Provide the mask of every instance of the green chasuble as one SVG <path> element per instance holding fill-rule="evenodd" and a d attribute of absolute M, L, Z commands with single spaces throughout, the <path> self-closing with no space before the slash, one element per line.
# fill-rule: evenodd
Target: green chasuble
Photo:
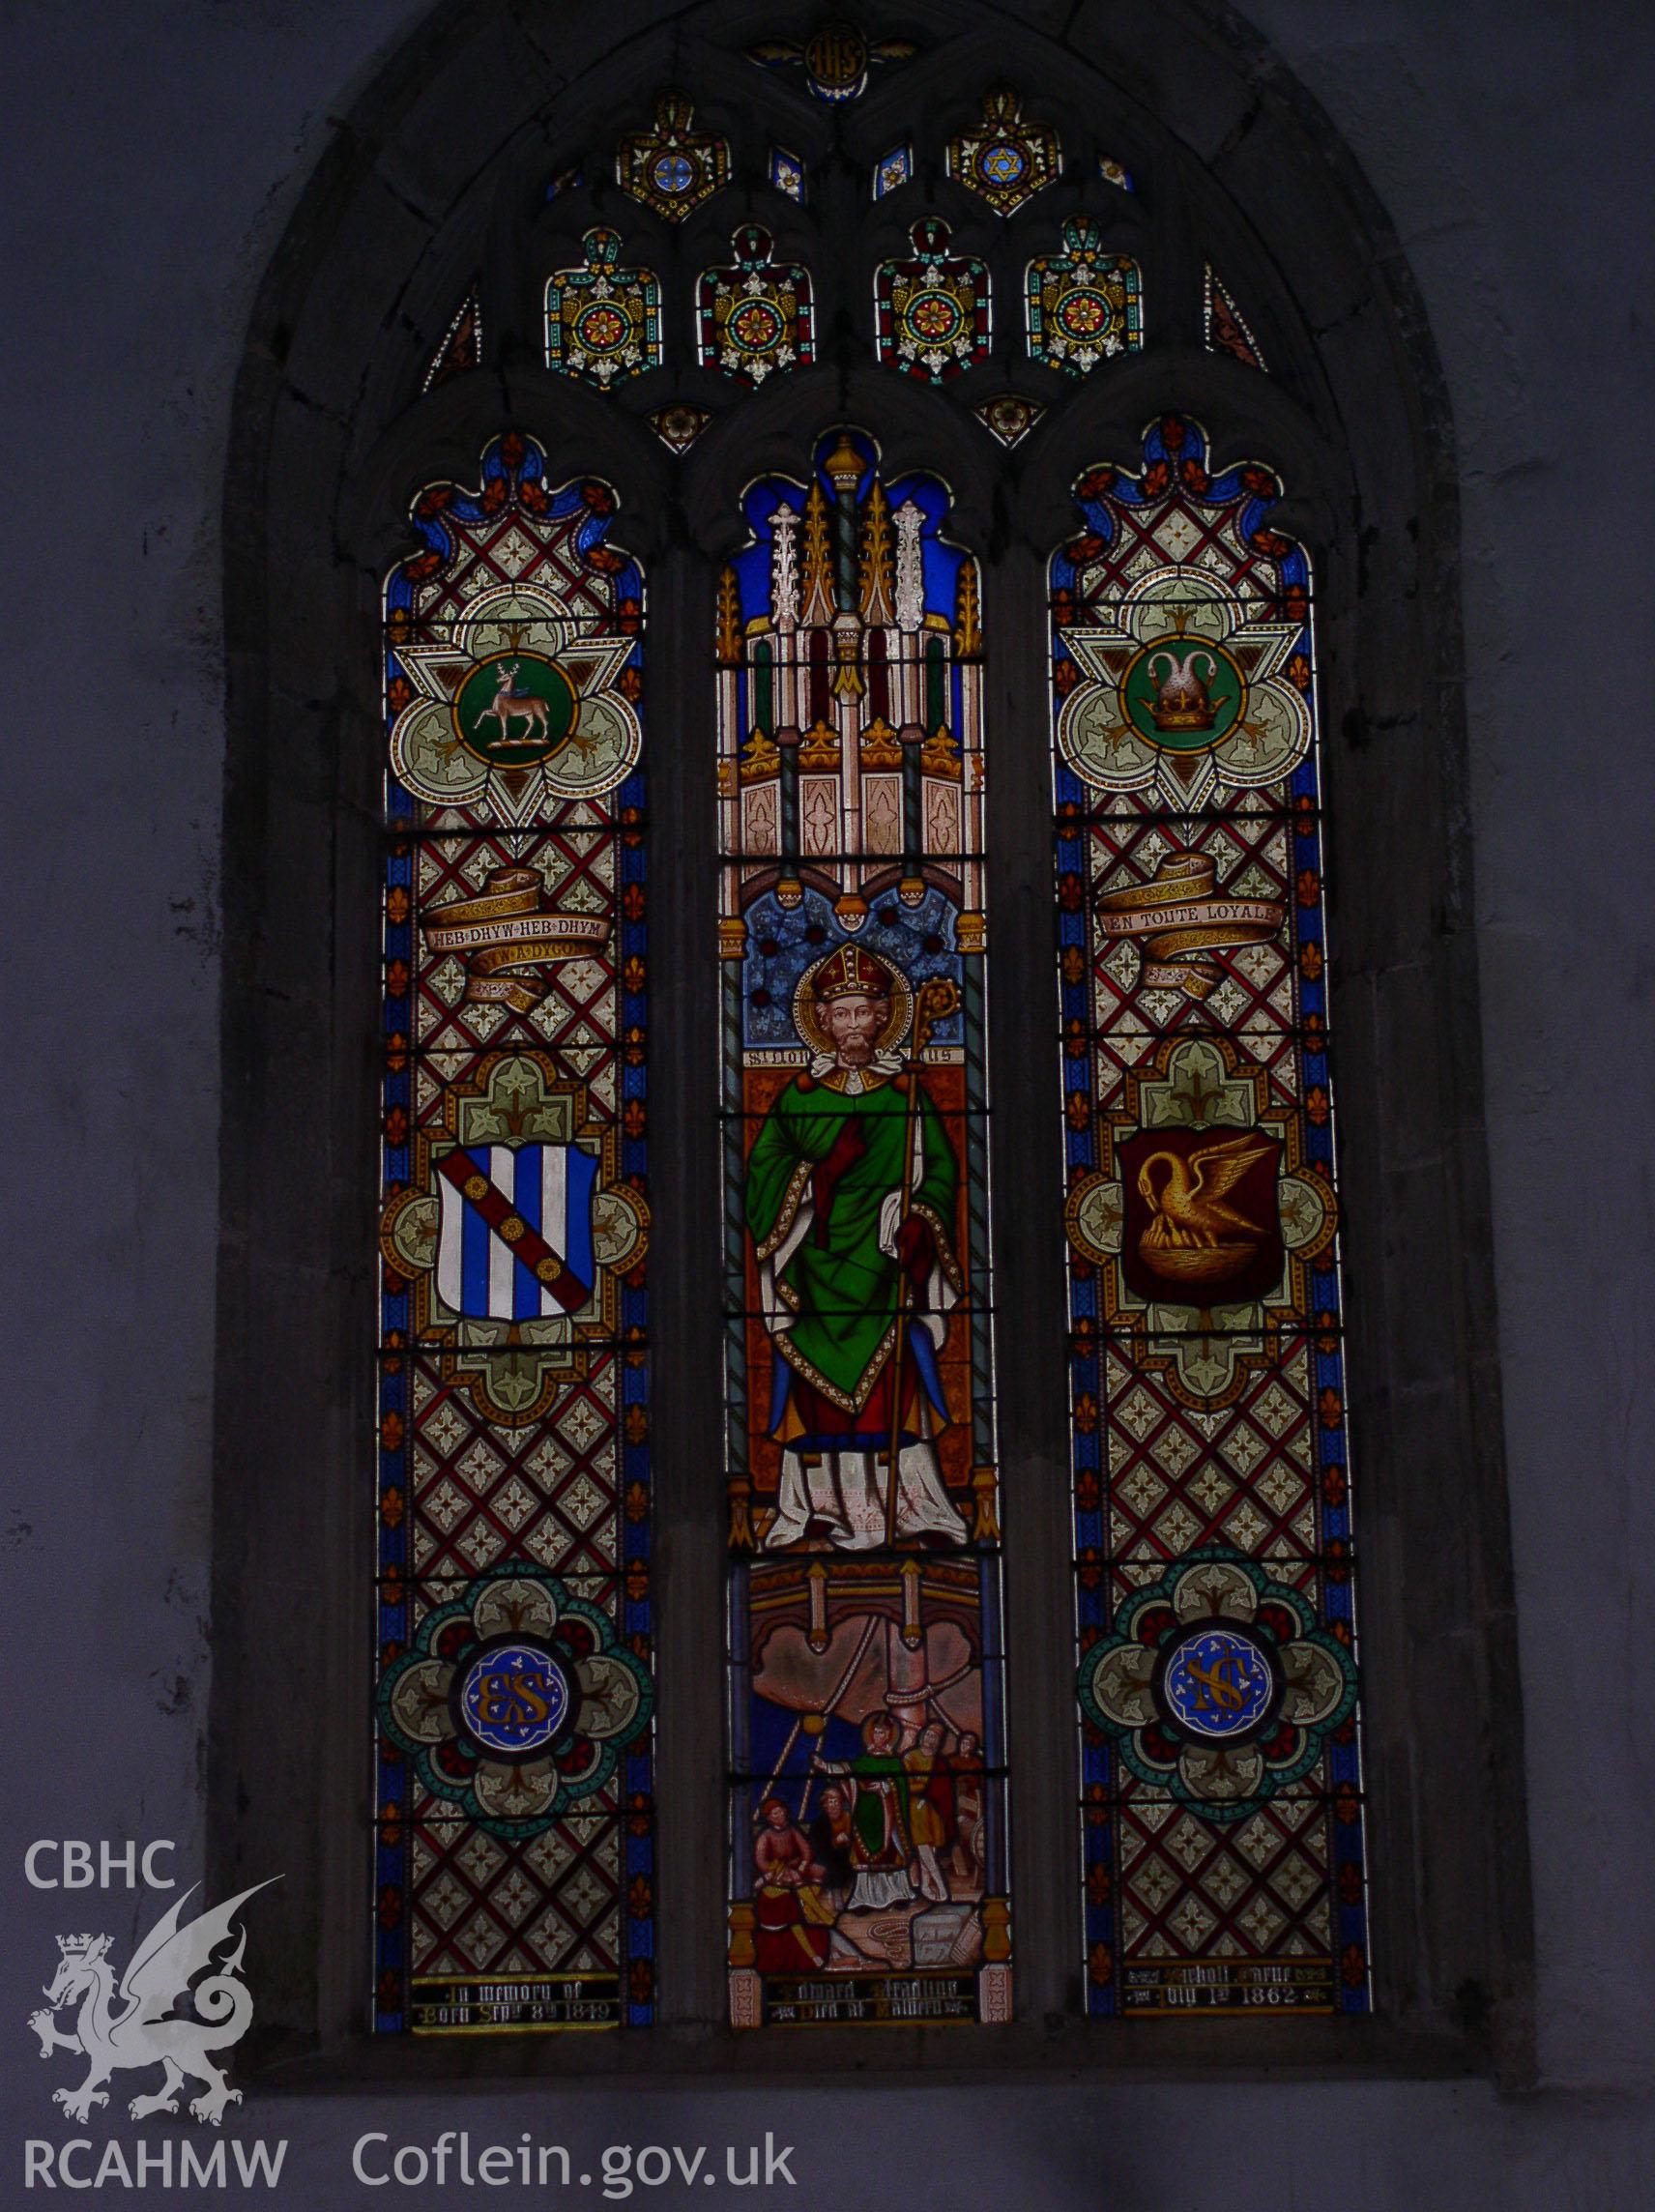
<path fill-rule="evenodd" d="M 852 1819 L 863 1864 L 876 1869 L 905 1866 L 911 1851 L 909 1777 L 899 1756 L 864 1752 L 851 1762 L 850 1770 L 857 1784 Z M 886 1836 L 887 1817 L 891 1832 Z"/>
<path fill-rule="evenodd" d="M 777 1288 L 794 1317 L 792 1328 L 775 1333 L 775 1348 L 802 1377 L 848 1412 L 859 1412 L 878 1377 L 898 1303 L 901 1279 L 898 1262 L 879 1247 L 881 1211 L 887 1197 L 902 1186 L 905 1161 L 906 1085 L 874 1076 L 875 1088 L 849 1094 L 837 1071 L 823 1081 L 797 1078 L 774 1099 L 747 1161 L 746 1218 L 761 1260 L 779 1248 L 812 1193 L 812 1170 L 829 1154 L 842 1131 L 854 1122 L 864 1148 L 835 1183 L 825 1219 L 816 1218 L 776 1275 Z M 956 1290 L 962 1287 L 951 1246 L 959 1166 L 942 1117 L 921 1087 L 916 1101 L 919 1159 L 909 1210 L 923 1216 L 936 1234 L 940 1262 Z"/>

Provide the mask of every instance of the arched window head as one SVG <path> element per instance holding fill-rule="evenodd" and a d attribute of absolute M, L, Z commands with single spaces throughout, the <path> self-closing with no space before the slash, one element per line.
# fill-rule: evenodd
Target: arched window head
<path fill-rule="evenodd" d="M 1513 1734 L 1504 1524 L 1492 1377 L 1465 915 L 1451 442 L 1406 258 L 1313 105 L 1200 10 L 1079 11 L 1050 30 L 992 4 L 759 36 L 700 1 L 619 44 L 584 18 L 554 52 L 497 11 L 440 12 L 337 140 L 262 295 L 243 376 L 228 529 L 231 718 L 218 1555 L 215 1829 L 224 1894 L 267 1877 L 284 1972 L 259 1999 L 276 2049 L 427 2033 L 433 2072 L 475 2031 L 539 2031 L 523 2062 L 556 2071 L 818 2066 L 1104 2068 L 1127 2036 L 1178 2061 L 1192 2012 L 1244 2060 L 1481 2064 L 1481 2018 L 1519 2018 L 1525 1907 Z M 1352 1702 L 1356 1574 L 1362 1575 L 1363 1753 Z M 351 1660 L 374 1615 L 375 1700 Z M 1351 1432 L 1369 1518 L 1351 1522 Z"/>

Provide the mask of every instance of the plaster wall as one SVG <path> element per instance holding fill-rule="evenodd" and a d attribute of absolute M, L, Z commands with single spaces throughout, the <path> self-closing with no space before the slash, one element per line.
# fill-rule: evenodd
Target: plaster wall
<path fill-rule="evenodd" d="M 512 2141 L 523 2125 L 595 2152 L 603 2142 L 793 2141 L 798 2204 L 843 2197 L 885 2162 L 960 2206 L 1291 2205 L 1336 2185 L 1354 2208 L 1634 2203 L 1650 2151 L 1648 1992 L 1655 1948 L 1643 1842 L 1650 1814 L 1651 1180 L 1650 753 L 1640 740 L 1655 683 L 1640 505 L 1650 281 L 1645 169 L 1655 19 L 1638 1 L 1252 0 L 1248 17 L 1328 110 L 1394 220 L 1424 295 L 1448 379 L 1462 461 L 1471 791 L 1500 1339 L 1520 1612 L 1539 1966 L 1540 2091 L 1502 2103 L 1485 2083 L 1319 2082 L 605 2097 L 528 2107 L 520 2093 L 256 2099 L 240 2130 L 292 2140 L 283 2196 L 322 2211 L 361 2201 L 348 2146 L 364 2128 L 425 2141 L 452 2123 Z M 0 1907 L 13 1934 L 0 1973 L 7 2098 L 0 2202 L 21 2190 L 21 2138 L 61 2134 L 23 2019 L 67 1927 L 106 1926 L 121 1949 L 154 1914 L 141 1893 L 41 1894 L 22 1879 L 22 1848 L 36 1836 L 177 1837 L 186 1880 L 201 1866 L 218 1120 L 219 816 L 223 724 L 218 528 L 232 383 L 255 289 L 308 174 L 350 99 L 424 12 L 421 0 L 11 0 L 4 13 L 9 339 L 0 367 L 7 496 L 0 613 L 7 653 L 5 1048 L 12 1096 L 4 1235 L 11 1286 L 0 1532 L 9 1653 Z"/>

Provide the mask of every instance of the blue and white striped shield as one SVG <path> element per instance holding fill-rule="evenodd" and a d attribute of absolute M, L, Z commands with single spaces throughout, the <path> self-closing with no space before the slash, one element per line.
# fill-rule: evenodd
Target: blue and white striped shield
<path fill-rule="evenodd" d="M 599 1162 L 588 1151 L 569 1145 L 530 1144 L 458 1147 L 435 1162 L 440 1201 L 437 1289 L 450 1310 L 468 1317 L 520 1322 L 577 1311 L 588 1302 L 595 1282 L 592 1216 Z"/>

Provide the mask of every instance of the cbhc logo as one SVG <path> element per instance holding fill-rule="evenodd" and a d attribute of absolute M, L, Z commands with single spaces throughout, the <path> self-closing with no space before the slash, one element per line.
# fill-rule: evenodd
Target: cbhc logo
<path fill-rule="evenodd" d="M 176 1886 L 176 1879 L 156 1871 L 160 1854 L 173 1854 L 177 1848 L 172 1840 L 157 1839 L 140 1849 L 134 1842 L 114 1848 L 105 1840 L 96 1846 L 84 1840 L 40 1839 L 30 1845 L 24 1855 L 24 1872 L 30 1886 L 44 1890 L 125 1886 L 166 1890 Z M 55 1864 L 62 1870 L 58 1874 L 48 1870 Z"/>

